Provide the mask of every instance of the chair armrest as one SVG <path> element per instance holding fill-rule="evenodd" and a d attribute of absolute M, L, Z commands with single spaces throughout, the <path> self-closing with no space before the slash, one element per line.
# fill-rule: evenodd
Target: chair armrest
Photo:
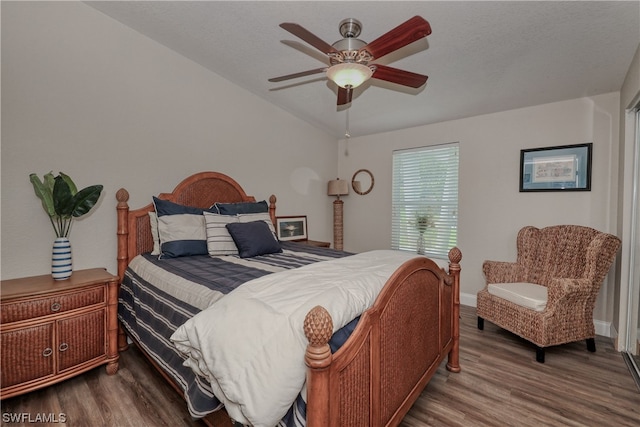
<path fill-rule="evenodd" d="M 585 279 L 557 278 L 551 280 L 550 284 L 547 287 L 547 310 L 552 309 L 559 304 L 564 304 L 567 300 L 571 300 L 572 305 L 579 301 L 585 301 L 591 297 L 594 290 L 591 279 Z"/>
<path fill-rule="evenodd" d="M 520 265 L 514 262 L 492 261 L 488 260 L 484 261 L 482 269 L 487 283 L 501 283 L 520 282 L 525 281 L 523 278 L 522 269 Z"/>

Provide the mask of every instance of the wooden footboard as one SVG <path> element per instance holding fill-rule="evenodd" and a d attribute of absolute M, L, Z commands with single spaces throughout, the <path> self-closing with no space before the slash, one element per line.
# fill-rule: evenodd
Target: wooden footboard
<path fill-rule="evenodd" d="M 323 307 L 318 306 L 311 310 L 305 320 L 305 333 L 309 341 L 305 359 L 309 368 L 307 376 L 307 427 L 337 426 L 377 426 L 398 425 L 446 356 L 448 355 L 447 369 L 459 373 L 459 278 L 461 253 L 456 247 L 449 252 L 449 274 L 445 273 L 432 261 L 426 258 L 415 258 L 402 265 L 388 281 L 373 307 L 364 313 L 356 329 L 342 348 L 332 355 L 328 343 L 333 329 L 331 317 Z"/>

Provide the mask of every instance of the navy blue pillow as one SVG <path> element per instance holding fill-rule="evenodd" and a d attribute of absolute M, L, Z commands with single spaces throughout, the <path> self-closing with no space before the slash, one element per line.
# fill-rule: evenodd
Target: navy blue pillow
<path fill-rule="evenodd" d="M 282 249 L 280 245 L 269 228 L 266 222 L 262 221 L 254 221 L 245 223 L 235 223 L 225 224 L 238 249 L 240 258 L 248 258 L 261 255 L 276 253 L 281 253 Z"/>
<path fill-rule="evenodd" d="M 212 211 L 219 214 L 224 215 L 250 214 L 253 213 L 263 213 L 268 212 L 268 205 L 266 201 L 262 201 L 258 202 L 250 202 L 228 203 L 215 203 L 212 207 Z"/>
<path fill-rule="evenodd" d="M 195 215 L 202 214 L 205 209 L 187 206 L 178 204 L 167 200 L 163 200 L 153 196 L 153 203 L 155 207 L 156 213 L 159 216 L 167 215 L 186 214 L 193 214 Z"/>

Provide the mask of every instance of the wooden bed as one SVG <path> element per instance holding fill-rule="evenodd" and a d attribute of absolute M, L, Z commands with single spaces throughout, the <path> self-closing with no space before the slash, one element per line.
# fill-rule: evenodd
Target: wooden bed
<path fill-rule="evenodd" d="M 447 355 L 447 370 L 459 373 L 459 288 L 461 251 L 454 247 L 449 253 L 449 272 L 445 272 L 427 257 L 417 257 L 403 264 L 387 282 L 373 306 L 362 315 L 357 327 L 343 346 L 332 355 L 328 343 L 332 333 L 332 321 L 328 312 L 319 306 L 309 312 L 305 320 L 305 334 L 309 341 L 305 358 L 307 366 L 307 407 L 306 424 L 311 427 L 340 426 L 369 426 L 398 425 Z M 208 208 L 215 202 L 227 203 L 255 201 L 254 197 L 248 196 L 236 181 L 226 175 L 215 172 L 201 172 L 186 178 L 170 193 L 159 194 L 159 198 L 194 207 Z M 153 211 L 153 204 L 131 211 L 128 205 L 129 194 L 124 188 L 117 191 L 117 250 L 118 274 L 121 281 L 129 263 L 136 255 L 152 251 L 153 244 L 148 212 Z M 211 426 L 233 425 L 222 409 L 209 415 L 202 421 Z M 127 339 L 121 326 L 119 337 L 119 350 L 127 349 Z M 152 363 L 179 393 L 183 392 L 150 357 Z M 275 224 L 275 196 L 270 196 L 269 213 Z"/>

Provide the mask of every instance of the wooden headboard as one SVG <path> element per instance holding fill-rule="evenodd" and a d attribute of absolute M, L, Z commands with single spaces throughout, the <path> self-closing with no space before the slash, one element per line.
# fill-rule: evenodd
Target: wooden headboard
<path fill-rule="evenodd" d="M 235 180 L 224 174 L 216 172 L 199 172 L 181 181 L 171 193 L 162 193 L 156 196 L 160 199 L 166 200 L 181 204 L 205 209 L 217 202 L 221 203 L 256 202 L 254 196 L 248 196 L 242 188 Z M 151 233 L 150 220 L 148 213 L 154 210 L 153 202 L 139 209 L 130 210 L 128 203 L 130 193 L 122 187 L 116 194 L 117 204 L 117 252 L 118 274 L 121 280 L 130 261 L 139 254 L 152 251 L 153 241 Z M 276 197 L 272 195 L 269 199 L 269 213 L 275 226 Z"/>

